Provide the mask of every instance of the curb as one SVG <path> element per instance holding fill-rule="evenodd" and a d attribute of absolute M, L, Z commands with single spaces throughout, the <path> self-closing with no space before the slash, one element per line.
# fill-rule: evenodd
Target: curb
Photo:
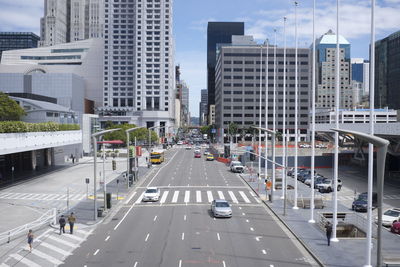
<path fill-rule="evenodd" d="M 295 232 L 291 230 L 291 229 L 281 217 L 273 210 L 265 200 L 261 200 L 264 205 L 275 215 L 275 217 L 279 219 L 279 220 L 287 229 L 296 239 L 319 265 L 319 266 L 323 267 L 325 266 L 315 253 L 309 248 Z M 239 174 L 240 178 L 245 182 L 258 197 L 260 197 L 260 196 L 256 190 L 243 178 L 241 174 Z"/>

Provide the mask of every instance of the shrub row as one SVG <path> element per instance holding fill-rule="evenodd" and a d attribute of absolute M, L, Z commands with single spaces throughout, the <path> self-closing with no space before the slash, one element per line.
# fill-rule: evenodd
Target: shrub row
<path fill-rule="evenodd" d="M 35 123 L 29 123 L 18 121 L 1 121 L 0 124 L 0 133 L 8 133 L 31 132 L 41 132 L 62 131 L 79 130 L 80 126 L 77 124 L 61 124 L 53 122 Z"/>

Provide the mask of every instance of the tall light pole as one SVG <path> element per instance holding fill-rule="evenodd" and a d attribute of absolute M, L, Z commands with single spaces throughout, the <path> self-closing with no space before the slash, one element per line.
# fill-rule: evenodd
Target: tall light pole
<path fill-rule="evenodd" d="M 265 128 L 268 128 L 268 106 L 269 108 L 268 95 L 268 80 L 269 82 L 268 75 L 268 66 L 269 54 L 268 56 L 269 50 L 269 41 L 267 42 L 266 55 L 266 61 L 265 70 L 266 75 L 265 80 L 266 84 L 265 89 Z M 267 162 L 268 154 L 268 134 L 269 133 L 265 132 L 265 161 L 264 159 L 265 167 L 265 171 L 264 169 L 265 175 L 265 179 L 269 178 L 268 177 L 268 160 Z"/>
<path fill-rule="evenodd" d="M 335 80 L 335 126 L 339 130 L 339 119 L 340 97 L 340 56 L 339 33 L 339 0 L 337 0 L 337 14 L 336 21 L 337 25 L 336 34 L 336 52 L 335 65 L 336 69 Z M 333 201 L 333 226 L 332 232 L 333 232 L 332 236 L 331 241 L 338 242 L 337 235 L 337 193 L 338 171 L 338 164 L 339 142 L 339 133 L 335 131 L 335 139 L 334 160 L 334 164 Z"/>
<path fill-rule="evenodd" d="M 315 111 L 316 99 L 315 101 L 316 94 L 315 90 L 316 82 L 316 55 L 315 32 L 315 10 L 316 6 L 315 4 L 316 0 L 313 0 L 313 32 L 312 39 L 313 37 L 312 43 L 313 41 L 312 56 L 312 119 L 311 128 L 312 126 L 311 133 L 311 183 L 310 187 L 311 191 L 310 216 L 309 223 L 315 223 L 314 216 L 314 210 L 315 206 L 314 199 L 314 187 L 315 179 L 314 181 L 315 165 Z"/>
<path fill-rule="evenodd" d="M 130 132 L 131 132 L 137 129 L 144 128 L 146 127 L 135 127 L 125 130 L 127 139 L 127 185 L 128 189 L 130 187 L 129 183 L 130 175 L 130 158 L 129 154 L 130 148 L 129 149 L 130 141 Z M 136 142 L 135 144 L 135 150 L 136 148 Z M 135 167 L 137 167 L 136 165 L 136 161 L 135 163 Z"/>
<path fill-rule="evenodd" d="M 120 130 L 120 128 L 115 128 L 117 129 L 111 129 L 98 132 L 95 133 L 91 135 L 94 149 L 94 190 L 93 194 L 94 196 L 94 220 L 98 219 L 97 218 L 97 172 L 97 137 L 104 135 L 104 134 Z"/>
<path fill-rule="evenodd" d="M 283 52 L 284 57 L 283 58 L 284 62 L 283 73 L 284 71 L 283 78 L 283 113 L 282 134 L 283 152 L 282 161 L 282 165 L 286 166 L 286 161 L 285 163 L 286 157 L 286 150 L 285 148 L 287 144 L 286 143 L 286 22 L 287 18 L 285 16 L 284 18 L 284 34 L 283 32 L 284 38 L 284 54 Z M 286 171 L 287 170 L 283 169 L 282 176 L 282 197 L 280 198 L 284 199 L 285 197 L 285 189 L 283 188 L 286 183 Z"/>
<path fill-rule="evenodd" d="M 297 203 L 298 193 L 297 171 L 298 167 L 298 50 L 297 29 L 297 10 L 298 2 L 294 1 L 295 9 L 295 149 L 294 166 L 295 170 L 294 179 L 295 186 L 294 187 L 294 204 L 293 209 L 298 209 Z"/>
<path fill-rule="evenodd" d="M 277 44 L 276 37 L 277 39 L 276 29 L 274 29 L 274 51 L 273 80 L 273 132 L 276 133 L 276 50 Z M 276 167 L 277 166 L 273 165 L 272 174 L 272 191 L 275 191 L 275 184 L 276 176 L 275 178 L 276 172 Z M 272 151 L 272 159 L 275 163 L 275 150 L 276 152 L 275 141 L 276 137 L 274 134 L 274 139 Z"/>
<path fill-rule="evenodd" d="M 373 185 L 373 144 L 369 143 L 368 171 L 368 175 L 367 214 L 367 233 L 366 256 L 366 263 L 364 266 L 368 267 L 372 267 L 371 263 L 372 243 L 372 205 L 373 197 L 372 199 Z M 375 0 L 371 0 L 371 30 L 370 53 L 370 87 L 369 91 L 370 95 L 370 135 L 374 135 L 374 120 L 375 122 L 374 106 L 375 96 L 374 98 L 375 86 L 375 34 Z M 378 255 L 377 262 L 378 264 L 381 260 L 381 257 L 382 256 Z M 378 246 L 378 253 L 381 249 L 381 244 L 379 241 Z"/>
<path fill-rule="evenodd" d="M 263 58 L 262 53 L 263 47 L 261 44 L 260 49 L 260 79 L 259 98 L 259 126 L 261 129 L 262 125 L 262 77 L 263 71 L 262 62 Z M 258 157 L 258 184 L 260 183 L 261 167 L 261 157 Z M 259 151 L 258 154 L 261 155 L 261 130 L 259 130 L 258 151 Z"/>

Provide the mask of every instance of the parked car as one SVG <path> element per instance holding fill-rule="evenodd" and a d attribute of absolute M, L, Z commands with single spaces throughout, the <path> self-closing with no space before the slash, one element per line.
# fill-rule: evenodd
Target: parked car
<path fill-rule="evenodd" d="M 158 201 L 160 196 L 160 189 L 156 187 L 148 187 L 145 192 L 143 196 L 142 201 L 146 202 L 147 201 Z"/>
<path fill-rule="evenodd" d="M 230 166 L 230 170 L 235 173 L 243 173 L 244 171 L 244 167 L 240 161 L 231 161 Z"/>
<path fill-rule="evenodd" d="M 383 214 L 382 219 L 382 225 L 384 226 L 391 227 L 393 223 L 398 222 L 400 219 L 400 208 L 389 208 L 391 209 L 387 209 Z M 379 218 L 376 218 L 376 223 L 378 219 Z"/>
<path fill-rule="evenodd" d="M 213 200 L 211 204 L 211 212 L 212 212 L 214 217 L 232 217 L 232 210 L 230 204 L 225 200 L 217 199 L 219 200 Z"/>
<path fill-rule="evenodd" d="M 391 227 L 391 232 L 393 233 L 400 234 L 400 221 L 396 221 L 398 222 L 394 222 Z"/>
<path fill-rule="evenodd" d="M 309 185 L 307 186 L 311 186 L 311 174 L 307 174 L 306 178 L 305 176 L 304 184 Z M 317 175 L 314 176 L 314 188 L 317 181 L 318 180 L 319 184 L 322 180 L 319 180 L 317 179 L 322 178 L 324 179 L 326 178 L 322 176 L 317 174 Z"/>
<path fill-rule="evenodd" d="M 310 171 L 308 170 L 307 170 L 300 172 L 297 176 L 297 180 L 298 180 L 304 183 L 304 182 L 306 179 L 306 178 L 311 176 L 310 173 Z"/>
<path fill-rule="evenodd" d="M 287 173 L 287 176 L 293 176 L 294 174 L 294 172 L 295 168 L 290 168 Z"/>
<path fill-rule="evenodd" d="M 305 172 L 308 170 L 304 168 L 299 168 L 297 171 L 297 175 L 301 174 L 299 173 Z M 295 172 L 293 167 L 292 169 L 293 169 L 290 176 L 294 177 L 295 176 Z"/>
<path fill-rule="evenodd" d="M 368 194 L 367 192 L 363 192 L 365 193 L 360 193 L 355 199 L 352 204 L 352 210 L 356 211 L 356 212 L 360 211 L 361 212 L 367 212 L 368 202 L 368 198 L 367 200 Z M 373 208 L 377 207 L 377 193 L 375 192 L 373 192 L 372 199 L 372 206 Z"/>
<path fill-rule="evenodd" d="M 321 176 L 320 176 L 316 178 L 314 182 L 314 189 L 318 189 L 317 185 L 321 183 L 326 179 L 328 178 Z"/>
<path fill-rule="evenodd" d="M 333 191 L 333 179 L 331 179 L 325 178 L 321 183 L 317 184 L 317 188 L 320 193 L 326 192 L 329 193 Z M 340 191 L 342 186 L 342 182 L 339 178 L 338 180 L 337 191 Z"/>
<path fill-rule="evenodd" d="M 310 148 L 311 146 L 311 145 L 306 143 L 302 143 L 298 145 L 300 149 L 301 148 Z"/>

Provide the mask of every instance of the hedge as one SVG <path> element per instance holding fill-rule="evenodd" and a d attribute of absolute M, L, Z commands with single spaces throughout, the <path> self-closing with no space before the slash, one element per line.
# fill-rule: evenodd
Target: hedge
<path fill-rule="evenodd" d="M 29 123 L 18 121 L 0 121 L 0 133 L 8 133 L 31 132 L 42 132 L 61 131 L 80 130 L 80 126 L 77 124 L 61 124 L 53 122 L 35 123 Z"/>

